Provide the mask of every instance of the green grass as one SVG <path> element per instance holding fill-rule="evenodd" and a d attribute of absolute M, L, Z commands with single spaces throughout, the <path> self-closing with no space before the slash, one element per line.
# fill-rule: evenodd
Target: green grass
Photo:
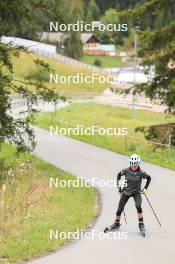
<path fill-rule="evenodd" d="M 14 61 L 14 75 L 15 79 L 22 80 L 24 80 L 25 76 L 31 73 L 32 74 L 36 71 L 36 67 L 33 61 L 33 59 L 40 59 L 49 64 L 54 71 L 61 76 L 73 76 L 77 74 L 77 73 L 81 73 L 85 76 L 91 76 L 94 72 L 91 71 L 84 68 L 78 67 L 74 65 L 72 65 L 59 61 L 41 56 L 36 55 L 32 54 L 28 55 L 24 53 L 21 53 L 19 58 L 14 58 L 13 63 Z M 79 84 L 74 83 L 60 84 L 48 83 L 48 87 L 51 88 L 53 87 L 59 94 L 64 95 L 82 94 L 91 93 L 99 94 L 105 89 L 108 87 L 108 84 L 102 84 L 97 82 L 99 81 L 95 81 L 95 83 L 91 84 L 85 83 Z M 49 81 L 49 77 L 48 75 L 48 79 Z"/>
<path fill-rule="evenodd" d="M 92 65 L 94 65 L 95 60 L 97 59 L 101 61 L 101 67 L 107 68 L 118 67 L 125 67 L 129 66 L 129 63 L 127 62 L 122 62 L 120 57 L 104 56 L 87 55 L 83 55 L 81 59 L 82 62 Z"/>
<path fill-rule="evenodd" d="M 172 158 L 170 162 L 168 162 L 168 155 L 166 149 L 163 154 L 159 148 L 155 153 L 150 143 L 145 140 L 143 134 L 139 132 L 138 133 L 134 132 L 135 128 L 139 126 L 147 126 L 155 124 L 159 124 L 163 122 L 174 121 L 175 117 L 167 116 L 162 113 L 155 113 L 147 111 L 141 110 L 136 110 L 136 118 L 133 120 L 131 117 L 131 110 L 123 108 L 96 104 L 94 103 L 88 103 L 84 104 L 72 104 L 65 108 L 57 111 L 56 113 L 44 113 L 39 114 L 36 120 L 37 125 L 42 128 L 49 130 L 50 125 L 61 127 L 75 127 L 78 125 L 82 125 L 85 127 L 90 127 L 95 125 L 104 128 L 109 128 L 107 127 L 116 128 L 128 128 L 127 146 L 126 143 L 126 136 L 112 136 L 106 135 L 102 136 L 97 134 L 88 136 L 89 135 L 80 135 L 76 136 L 71 133 L 70 136 L 72 138 L 102 147 L 122 154 L 129 155 L 136 152 L 136 153 L 140 154 L 143 160 L 146 161 L 157 164 L 164 167 L 175 169 L 175 153 L 173 152 Z"/>
<path fill-rule="evenodd" d="M 4 206 L 0 207 L 0 264 L 15 263 L 20 260 L 29 259 L 32 257 L 41 255 L 43 253 L 55 250 L 67 243 L 67 240 L 55 239 L 49 240 L 49 229 L 69 232 L 78 230 L 76 229 L 87 227 L 95 216 L 96 214 L 94 207 L 96 200 L 96 193 L 95 189 L 86 187 L 80 188 L 49 188 L 49 177 L 57 177 L 60 179 L 71 180 L 75 179 L 75 177 L 53 166 L 27 154 L 22 154 L 17 157 L 14 148 L 8 145 L 4 145 L 1 151 L 1 176 L 0 180 L 2 180 L 3 171 L 12 168 L 13 172 L 10 177 L 14 178 L 12 175 L 15 171 L 15 180 L 9 184 L 6 180 L 6 190 L 4 195 L 0 184 L 0 202 L 4 201 Z M 27 212 L 24 217 L 25 208 L 21 206 L 25 204 L 25 200 L 30 202 Z M 30 185 L 31 193 L 27 196 L 25 196 L 28 190 Z M 11 212 L 15 209 L 11 216 Z M 4 165 L 2 162 L 4 159 Z"/>

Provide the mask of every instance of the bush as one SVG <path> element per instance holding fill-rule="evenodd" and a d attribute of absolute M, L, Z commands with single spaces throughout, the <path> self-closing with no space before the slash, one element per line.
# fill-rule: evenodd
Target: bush
<path fill-rule="evenodd" d="M 94 64 L 96 66 L 101 67 L 102 65 L 101 60 L 99 59 L 95 59 Z"/>

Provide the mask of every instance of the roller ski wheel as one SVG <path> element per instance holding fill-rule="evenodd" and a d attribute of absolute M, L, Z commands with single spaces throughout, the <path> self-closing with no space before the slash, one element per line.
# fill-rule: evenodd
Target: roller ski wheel
<path fill-rule="evenodd" d="M 139 227 L 140 233 L 144 238 L 146 236 L 146 232 L 145 227 L 143 223 L 139 223 Z"/>
<path fill-rule="evenodd" d="M 120 223 L 116 223 L 116 221 L 114 224 L 109 227 L 107 227 L 104 229 L 104 233 L 115 231 L 116 231 L 120 228 L 121 224 Z"/>

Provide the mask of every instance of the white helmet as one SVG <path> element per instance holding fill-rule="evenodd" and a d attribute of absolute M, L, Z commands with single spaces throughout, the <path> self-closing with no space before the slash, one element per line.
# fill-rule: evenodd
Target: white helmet
<path fill-rule="evenodd" d="M 141 162 L 141 158 L 136 154 L 134 154 L 130 156 L 129 159 L 129 165 L 132 166 L 139 166 Z"/>

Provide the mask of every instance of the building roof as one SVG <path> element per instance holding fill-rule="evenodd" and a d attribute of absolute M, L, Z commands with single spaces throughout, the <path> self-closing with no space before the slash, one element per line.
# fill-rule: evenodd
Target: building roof
<path fill-rule="evenodd" d="M 40 40 L 43 41 L 41 40 L 45 40 L 47 39 L 51 41 L 55 41 L 60 42 L 64 40 L 64 34 L 61 32 L 41 32 L 43 33 L 39 33 Z"/>
<path fill-rule="evenodd" d="M 83 44 L 87 42 L 89 42 L 87 41 L 93 37 L 96 38 L 98 42 L 99 42 L 99 41 L 95 35 L 91 33 L 82 33 L 81 36 L 81 41 Z"/>
<path fill-rule="evenodd" d="M 61 42 L 63 41 L 66 35 L 65 33 L 59 32 L 41 32 L 43 33 L 39 33 L 39 36 L 41 41 L 43 40 L 47 40 Z M 83 44 L 87 42 L 91 37 L 95 37 L 98 40 L 94 34 L 92 33 L 82 33 L 81 36 L 81 40 Z"/>

